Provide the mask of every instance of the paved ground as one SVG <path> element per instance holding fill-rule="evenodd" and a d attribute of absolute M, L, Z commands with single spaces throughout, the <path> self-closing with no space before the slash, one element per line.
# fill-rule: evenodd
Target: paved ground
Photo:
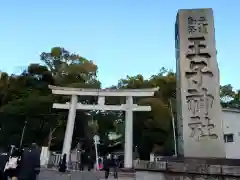
<path fill-rule="evenodd" d="M 104 172 L 87 172 L 89 171 L 81 172 L 71 172 L 62 174 L 57 171 L 53 170 L 43 169 L 45 170 L 41 170 L 41 172 L 39 176 L 39 180 L 104 180 Z M 134 174 L 124 173 L 119 173 L 119 177 L 118 180 L 134 180 Z M 110 180 L 114 179 L 112 175 L 110 175 L 109 180 Z"/>

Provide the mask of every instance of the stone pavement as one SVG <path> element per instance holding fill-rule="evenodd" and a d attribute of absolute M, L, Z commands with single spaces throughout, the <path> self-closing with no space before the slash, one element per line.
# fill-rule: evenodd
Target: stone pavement
<path fill-rule="evenodd" d="M 104 180 L 104 172 L 87 172 L 89 171 L 81 172 L 77 172 L 79 171 L 64 173 L 59 173 L 58 171 L 45 169 L 43 170 L 41 170 L 41 172 L 39 176 L 39 180 Z M 127 175 L 123 173 L 119 173 L 119 177 L 118 180 L 133 180 L 135 179 L 133 174 L 131 175 Z M 109 180 L 113 180 L 114 179 L 112 175 L 110 175 Z"/>

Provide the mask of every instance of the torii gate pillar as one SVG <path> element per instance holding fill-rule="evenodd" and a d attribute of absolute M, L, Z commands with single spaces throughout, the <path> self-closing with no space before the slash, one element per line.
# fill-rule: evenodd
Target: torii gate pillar
<path fill-rule="evenodd" d="M 70 153 L 71 152 L 72 138 L 74 130 L 75 121 L 76 113 L 76 109 L 78 98 L 76 95 L 72 95 L 70 105 L 69 111 L 67 124 L 65 134 L 63 147 L 62 152 L 62 154 L 67 154 L 67 162 L 69 161 Z"/>
<path fill-rule="evenodd" d="M 132 168 L 133 166 L 133 149 L 132 151 L 133 145 L 133 113 L 132 109 L 127 108 L 127 110 L 125 112 L 125 138 L 124 155 L 124 168 Z M 127 107 L 131 107 L 133 103 L 133 97 L 129 96 L 127 98 L 126 96 L 126 101 Z"/>

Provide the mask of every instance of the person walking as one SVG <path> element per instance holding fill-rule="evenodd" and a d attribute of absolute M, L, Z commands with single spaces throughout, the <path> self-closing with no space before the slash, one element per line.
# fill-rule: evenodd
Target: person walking
<path fill-rule="evenodd" d="M 84 171 L 84 167 L 86 163 L 86 155 L 85 151 L 82 151 L 80 155 L 81 156 L 80 161 L 80 171 Z"/>
<path fill-rule="evenodd" d="M 116 167 L 117 165 L 115 159 L 111 156 L 113 155 L 109 154 L 108 155 L 105 161 L 104 162 L 105 178 L 106 179 L 108 179 L 111 167 L 113 169 L 114 177 L 114 179 L 117 179 L 118 178 L 117 171 L 117 167 Z"/>
<path fill-rule="evenodd" d="M 98 165 L 97 163 L 98 169 L 98 170 L 102 170 L 103 166 L 103 162 L 102 158 L 99 157 L 98 160 Z"/>
<path fill-rule="evenodd" d="M 109 175 L 109 167 L 110 169 L 109 164 L 110 164 L 109 161 L 109 155 L 107 155 L 104 159 L 103 164 L 103 168 L 105 172 L 105 179 L 108 179 Z"/>
<path fill-rule="evenodd" d="M 118 177 L 118 171 L 119 163 L 119 159 L 117 155 L 113 155 L 115 156 L 112 158 L 112 166 L 114 174 L 114 178 L 117 179 Z"/>
<path fill-rule="evenodd" d="M 7 162 L 9 158 L 8 154 L 6 153 L 1 153 L 0 156 L 0 180 L 2 180 L 6 179 L 4 175 L 5 175 L 4 170 Z"/>
<path fill-rule="evenodd" d="M 63 157 L 60 162 L 59 165 L 59 172 L 63 172 L 62 173 L 66 172 L 67 166 L 67 159 L 66 161 L 67 157 L 67 156 L 66 152 L 63 156 Z"/>
<path fill-rule="evenodd" d="M 20 158 L 20 154 L 18 149 L 14 148 L 12 151 L 12 152 L 9 157 L 8 161 L 6 163 L 4 170 L 4 179 L 8 179 L 8 177 L 12 179 L 13 180 L 17 180 L 18 173 L 19 169 Z"/>
<path fill-rule="evenodd" d="M 36 180 L 40 172 L 40 151 L 36 143 L 33 143 L 30 148 L 27 148 L 23 151 L 20 163 L 19 173 L 18 180 Z"/>
<path fill-rule="evenodd" d="M 91 171 L 93 167 L 93 163 L 94 165 L 92 157 L 89 155 L 88 154 L 87 163 L 88 167 L 88 171 Z"/>

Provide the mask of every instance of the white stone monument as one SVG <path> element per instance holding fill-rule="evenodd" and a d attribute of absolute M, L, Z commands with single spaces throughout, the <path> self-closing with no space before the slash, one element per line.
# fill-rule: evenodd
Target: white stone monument
<path fill-rule="evenodd" d="M 221 158 L 225 158 L 225 150 L 224 146 L 222 122 L 220 101 L 219 88 L 219 71 L 216 57 L 215 34 L 214 30 L 213 9 L 192 9 L 190 10 L 179 10 L 177 17 L 175 31 L 177 69 L 177 87 L 178 135 L 178 154 L 187 157 L 212 158 L 210 157 Z"/>
<path fill-rule="evenodd" d="M 159 88 L 143 89 L 126 89 L 122 90 L 116 89 L 104 89 L 106 90 L 98 89 L 87 89 L 73 88 L 63 87 L 49 86 L 53 94 L 64 95 L 71 95 L 71 103 L 67 102 L 66 104 L 53 103 L 53 108 L 64 109 L 69 109 L 68 121 L 66 129 L 62 154 L 67 154 L 67 161 L 69 161 L 69 156 L 71 148 L 73 131 L 74 127 L 76 113 L 76 109 L 86 110 L 119 111 L 125 111 L 125 143 L 124 164 L 124 168 L 132 168 L 133 164 L 133 111 L 151 111 L 151 106 L 139 106 L 133 103 L 133 97 L 144 97 L 153 96 L 155 91 L 158 91 Z M 122 97 L 126 97 L 126 104 L 116 105 L 105 105 L 105 96 L 119 97 L 118 96 Z M 81 104 L 78 100 L 78 96 L 97 96 L 99 97 L 97 105 Z"/>
<path fill-rule="evenodd" d="M 49 162 L 50 156 L 50 152 L 48 147 L 42 147 L 41 151 L 40 160 L 40 165 L 43 167 L 47 167 L 47 166 Z"/>

